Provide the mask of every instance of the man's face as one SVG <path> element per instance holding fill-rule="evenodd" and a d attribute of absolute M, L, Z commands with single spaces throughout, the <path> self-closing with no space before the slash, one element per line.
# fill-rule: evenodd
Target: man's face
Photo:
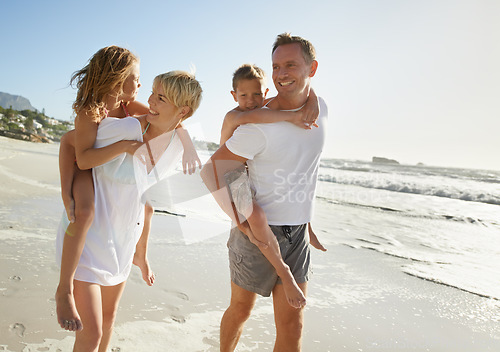
<path fill-rule="evenodd" d="M 279 95 L 293 97 L 302 93 L 308 88 L 310 78 L 314 75 L 315 71 L 312 64 L 307 64 L 302 53 L 300 45 L 297 43 L 292 43 L 279 46 L 272 55 L 273 67 L 272 78 Z"/>

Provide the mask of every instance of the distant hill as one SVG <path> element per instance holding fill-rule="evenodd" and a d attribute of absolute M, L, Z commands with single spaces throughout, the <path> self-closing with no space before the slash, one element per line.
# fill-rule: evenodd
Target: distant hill
<path fill-rule="evenodd" d="M 33 107 L 28 99 L 21 96 L 13 95 L 6 93 L 0 92 L 0 106 L 6 109 L 7 109 L 12 106 L 12 109 L 20 111 L 25 110 L 29 110 L 33 111 L 37 110 Z"/>

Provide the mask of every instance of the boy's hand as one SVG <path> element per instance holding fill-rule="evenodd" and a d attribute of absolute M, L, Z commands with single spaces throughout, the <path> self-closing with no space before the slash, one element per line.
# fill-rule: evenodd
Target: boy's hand
<path fill-rule="evenodd" d="M 307 101 L 300 111 L 302 112 L 303 116 L 302 115 L 303 121 L 304 123 L 310 126 L 312 126 L 319 127 L 316 123 L 317 120 L 319 116 L 320 111 L 319 106 L 319 102 L 316 96 L 313 91 L 312 92 Z"/>
<path fill-rule="evenodd" d="M 126 140 L 124 140 L 118 143 L 122 143 L 125 145 L 125 149 L 126 153 L 131 154 L 129 155 L 134 155 L 139 148 L 144 144 L 143 142 Z"/>

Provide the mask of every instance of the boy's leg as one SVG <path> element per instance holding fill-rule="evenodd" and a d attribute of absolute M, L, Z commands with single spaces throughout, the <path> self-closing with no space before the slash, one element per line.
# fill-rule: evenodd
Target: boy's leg
<path fill-rule="evenodd" d="M 220 329 L 220 352 L 234 351 L 241 335 L 245 323 L 248 319 L 254 306 L 256 299 L 256 293 L 250 292 L 231 282 L 231 298 L 230 305 L 222 317 Z"/>
<path fill-rule="evenodd" d="M 297 309 L 290 306 L 287 302 L 287 297 L 283 287 L 283 285 L 276 285 L 273 291 L 273 301 L 276 329 L 276 340 L 274 348 L 274 352 L 297 352 L 301 351 L 301 346 L 303 323 L 303 308 Z M 306 296 L 307 282 L 298 285 Z"/>
<path fill-rule="evenodd" d="M 288 298 L 288 303 L 295 308 L 300 308 L 306 304 L 306 300 L 302 292 L 296 282 L 291 272 L 289 267 L 283 260 L 276 237 L 268 225 L 266 216 L 261 207 L 255 202 L 253 202 L 253 211 L 247 219 L 251 230 L 256 239 L 261 242 L 267 244 L 267 248 L 259 247 L 261 251 L 271 264 L 272 264 L 281 280 Z"/>
<path fill-rule="evenodd" d="M 316 235 L 313 230 L 310 221 L 308 224 L 309 241 L 312 246 L 317 249 L 323 251 L 327 251 L 327 249 L 321 243 Z"/>
<path fill-rule="evenodd" d="M 60 281 L 56 293 L 57 317 L 61 326 L 67 330 L 74 331 L 82 329 L 82 324 L 74 303 L 73 292 L 73 281 L 77 265 L 84 247 L 87 232 L 92 223 L 94 214 L 94 197 L 92 175 L 91 170 L 86 170 L 82 171 L 75 167 L 75 177 L 73 183 L 73 195 L 76 205 L 75 210 L 76 218 L 74 223 L 70 223 L 68 227 L 64 238 L 61 262 Z"/>
<path fill-rule="evenodd" d="M 139 267 L 141 271 L 143 279 L 149 286 L 152 286 L 155 280 L 155 276 L 149 264 L 147 256 L 148 242 L 151 225 L 152 217 L 154 213 L 153 207 L 146 203 L 145 208 L 145 214 L 144 225 L 142 233 L 140 239 L 136 245 L 136 249 L 133 260 L 133 264 Z"/>
<path fill-rule="evenodd" d="M 123 291 L 125 287 L 125 282 L 115 286 L 101 287 L 102 303 L 102 315 L 103 319 L 102 328 L 102 337 L 100 342 L 98 352 L 106 352 L 112 335 L 115 320 L 118 307 Z"/>

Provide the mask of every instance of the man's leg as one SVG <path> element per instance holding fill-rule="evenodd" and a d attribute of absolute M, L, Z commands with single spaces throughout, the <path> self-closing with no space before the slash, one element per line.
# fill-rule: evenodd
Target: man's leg
<path fill-rule="evenodd" d="M 242 333 L 244 324 L 248 319 L 255 303 L 257 294 L 244 289 L 231 282 L 231 298 L 230 305 L 225 312 L 221 321 L 220 334 L 220 352 L 234 351 Z M 288 306 L 288 303 L 285 295 L 285 302 Z"/>
<path fill-rule="evenodd" d="M 276 340 L 274 350 L 274 352 L 297 352 L 301 351 L 301 345 L 303 322 L 303 308 L 297 309 L 289 305 L 283 286 L 284 285 L 278 284 L 273 288 L 273 300 L 276 330 Z M 298 285 L 306 297 L 307 282 L 298 284 Z"/>

